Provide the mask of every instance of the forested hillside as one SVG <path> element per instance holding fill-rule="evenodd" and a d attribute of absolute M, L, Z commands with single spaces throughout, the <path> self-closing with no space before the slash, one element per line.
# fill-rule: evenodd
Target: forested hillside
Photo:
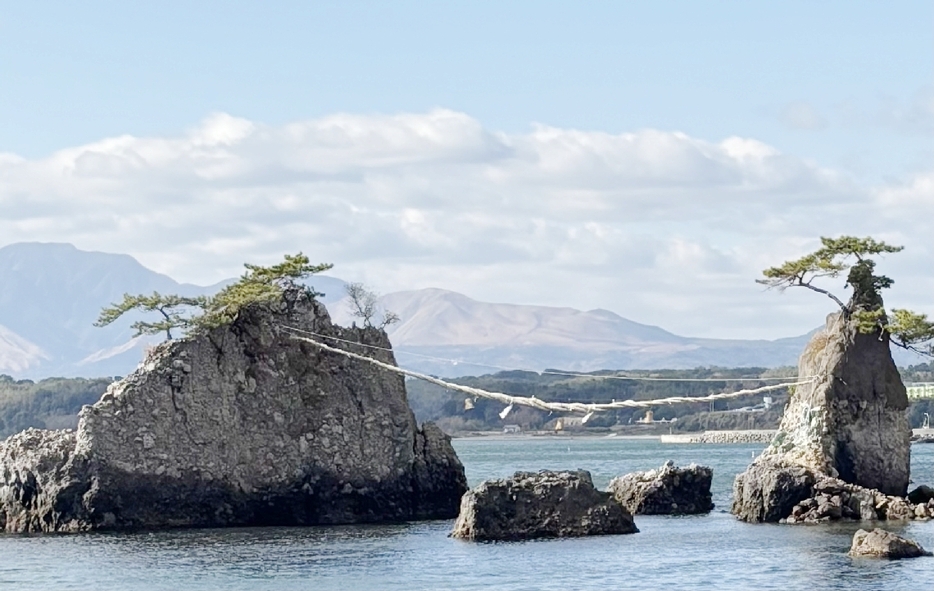
<path fill-rule="evenodd" d="M 756 387 L 773 383 L 761 378 L 790 377 L 795 374 L 795 367 L 773 369 L 751 368 L 701 368 L 690 370 L 628 371 L 627 376 L 657 378 L 744 379 L 740 382 L 724 381 L 694 382 L 630 380 L 608 378 L 614 372 L 600 372 L 570 376 L 515 371 L 451 380 L 458 383 L 519 396 L 535 396 L 546 401 L 607 402 L 626 399 L 641 400 L 679 396 L 702 396 L 713 393 Z M 114 378 L 51 378 L 36 382 L 0 375 L 0 439 L 27 428 L 73 428 L 77 423 L 77 414 L 83 405 L 96 402 Z M 504 420 L 499 417 L 503 405 L 484 399 L 472 399 L 466 404 L 468 397 L 419 380 L 408 380 L 407 385 L 409 402 L 419 421 L 433 420 L 449 433 L 500 430 L 507 424 L 520 425 L 523 430 L 553 428 L 556 415 L 518 406 Z M 772 395 L 775 404 L 768 411 L 762 409 L 762 395 L 717 402 L 712 410 L 709 403 L 685 404 L 653 408 L 655 419 L 679 419 L 671 426 L 674 431 L 695 431 L 711 429 L 775 428 L 788 396 L 780 392 Z M 590 429 L 633 424 L 646 413 L 641 409 L 627 409 L 597 414 L 587 423 Z M 901 369 L 905 382 L 934 382 L 933 362 Z M 934 415 L 934 400 L 923 400 L 911 404 L 910 420 L 913 427 L 921 427 L 925 412 Z"/>
<path fill-rule="evenodd" d="M 629 399 L 642 400 L 681 396 L 697 397 L 715 393 L 754 388 L 776 383 L 761 378 L 790 377 L 796 375 L 796 367 L 772 368 L 701 368 L 690 370 L 626 371 L 627 376 L 650 378 L 692 379 L 745 378 L 741 382 L 727 381 L 692 382 L 627 380 L 609 378 L 613 371 L 573 376 L 526 372 L 505 372 L 477 377 L 456 378 L 452 382 L 519 396 L 534 396 L 546 401 L 606 402 Z M 468 400 L 467 396 L 418 380 L 409 380 L 407 384 L 409 401 L 419 421 L 433 420 L 449 433 L 500 430 L 507 424 L 519 425 L 524 431 L 553 428 L 555 415 L 524 407 L 515 407 L 505 419 L 498 417 L 504 405 L 486 399 Z M 788 393 L 779 391 L 771 394 L 773 405 L 767 410 L 763 408 L 763 395 L 719 401 L 713 407 L 708 403 L 686 404 L 654 407 L 654 419 L 679 419 L 670 427 L 674 431 L 698 431 L 708 429 L 761 429 L 777 427 Z M 595 414 L 586 425 L 591 428 L 631 425 L 646 414 L 644 409 L 627 409 Z M 905 382 L 934 382 L 934 362 L 901 369 Z M 911 404 L 910 419 L 912 427 L 921 427 L 926 412 L 934 416 L 934 400 L 923 400 Z"/>
<path fill-rule="evenodd" d="M 52 378 L 34 382 L 30 380 L 15 380 L 7 375 L 0 375 L 0 439 L 30 427 L 55 429 L 66 428 L 74 428 L 77 424 L 77 415 L 83 405 L 92 404 L 99 399 L 113 379 L 109 378 L 86 379 L 82 378 Z"/>
<path fill-rule="evenodd" d="M 689 370 L 627 371 L 624 375 L 651 379 L 621 379 L 612 372 L 599 372 L 571 376 L 512 371 L 477 377 L 457 378 L 453 382 L 487 390 L 522 396 L 534 396 L 548 402 L 610 402 L 614 400 L 643 400 L 680 396 L 698 397 L 716 393 L 759 387 L 776 383 L 761 379 L 795 375 L 795 368 L 788 367 L 775 369 L 755 368 L 701 368 Z M 523 430 L 551 428 L 556 417 L 549 413 L 518 406 L 504 419 L 500 419 L 503 404 L 484 399 L 466 400 L 470 397 L 418 380 L 410 380 L 407 385 L 409 401 L 418 419 L 437 421 L 448 433 L 502 429 L 505 424 L 519 425 Z M 654 419 L 679 419 L 672 428 L 689 430 L 747 428 L 768 428 L 777 422 L 786 396 L 780 391 L 771 395 L 774 402 L 771 412 L 729 412 L 757 405 L 762 407 L 762 395 L 717 402 L 712 408 L 710 403 L 683 404 L 653 408 Z M 625 409 L 595 414 L 586 425 L 591 428 L 633 424 L 645 415 L 645 409 Z M 702 379 L 715 381 L 676 381 L 685 379 Z"/>

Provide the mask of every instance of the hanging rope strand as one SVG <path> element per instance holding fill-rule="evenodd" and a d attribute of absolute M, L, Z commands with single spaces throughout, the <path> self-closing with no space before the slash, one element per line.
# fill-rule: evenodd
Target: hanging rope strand
<path fill-rule="evenodd" d="M 773 391 L 789 387 L 807 384 L 813 380 L 800 381 L 771 385 L 758 388 L 727 392 L 698 397 L 679 396 L 660 399 L 638 401 L 634 400 L 615 401 L 610 403 L 578 403 L 546 402 L 535 397 L 519 397 L 448 382 L 434 377 L 398 367 L 373 358 L 330 346 L 310 338 L 293 334 L 291 338 L 308 343 L 322 350 L 368 363 L 389 371 L 429 382 L 444 388 L 473 396 L 494 400 L 510 406 L 517 405 L 530 407 L 545 411 L 580 413 L 585 414 L 627 408 L 640 408 L 680 403 L 699 403 L 736 398 Z"/>
<path fill-rule="evenodd" d="M 642 381 L 677 382 L 735 382 L 768 381 L 799 379 L 795 376 L 775 377 L 717 378 L 669 378 L 645 376 L 611 375 L 596 375 L 592 374 L 546 370 L 540 371 L 451 359 L 416 353 L 403 350 L 361 343 L 353 341 L 285 325 L 280 326 L 285 329 L 297 333 L 371 349 L 385 351 L 450 363 L 492 368 L 507 371 L 527 371 L 543 375 L 550 375 L 596 379 L 608 379 Z M 812 377 L 800 379 L 809 381 Z"/>

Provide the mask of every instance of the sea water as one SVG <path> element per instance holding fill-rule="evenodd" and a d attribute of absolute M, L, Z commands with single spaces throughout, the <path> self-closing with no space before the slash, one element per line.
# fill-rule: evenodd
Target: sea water
<path fill-rule="evenodd" d="M 125 590 L 429 590 L 687 589 L 786 590 L 888 589 L 904 591 L 934 589 L 934 557 L 891 562 L 845 556 L 858 523 L 807 526 L 755 525 L 738 522 L 728 512 L 732 480 L 761 449 L 761 445 L 672 445 L 654 439 L 531 437 L 458 439 L 453 443 L 466 468 L 470 484 L 522 470 L 583 468 L 589 470 L 600 488 L 616 475 L 659 467 L 668 458 L 683 466 L 695 462 L 714 468 L 713 493 L 716 509 L 710 515 L 682 517 L 636 516 L 639 534 L 507 543 L 472 543 L 448 538 L 452 520 L 389 525 L 290 528 L 208 529 L 148 533 L 59 535 L 0 535 L 0 589 Z M 916 483 L 934 483 L 934 445 L 915 445 L 912 449 L 912 474 Z M 881 525 L 934 550 L 934 521 Z"/>

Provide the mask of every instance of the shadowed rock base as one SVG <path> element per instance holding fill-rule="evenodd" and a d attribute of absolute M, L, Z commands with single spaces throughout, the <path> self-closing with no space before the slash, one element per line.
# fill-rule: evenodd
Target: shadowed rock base
<path fill-rule="evenodd" d="M 573 472 L 518 472 L 511 478 L 486 481 L 463 496 L 459 515 L 450 536 L 475 541 L 498 540 L 512 540 L 634 533 L 638 531 L 629 512 L 614 500 L 610 494 L 595 489 L 589 472 L 580 470 Z"/>

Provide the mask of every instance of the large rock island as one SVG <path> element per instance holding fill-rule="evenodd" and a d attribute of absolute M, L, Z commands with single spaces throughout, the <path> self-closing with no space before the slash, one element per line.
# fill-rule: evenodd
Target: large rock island
<path fill-rule="evenodd" d="M 799 376 L 816 376 L 813 382 L 797 388 L 790 399 L 777 434 L 769 446 L 743 474 L 738 475 L 734 487 L 732 512 L 747 522 L 776 521 L 789 517 L 798 503 L 817 494 L 822 481 L 834 480 L 891 496 L 905 496 L 909 480 L 911 431 L 907 419 L 908 396 L 891 356 L 887 337 L 859 332 L 854 321 L 840 313 L 828 316 L 826 327 L 813 337 L 801 357 Z"/>
<path fill-rule="evenodd" d="M 845 237 L 835 240 L 823 238 L 824 248 L 813 254 L 765 272 L 767 277 L 779 278 L 772 285 L 782 285 L 782 281 L 813 288 L 807 278 L 807 272 L 834 276 L 847 267 L 837 257 L 854 257 L 859 261 L 851 266 L 846 283 L 854 290 L 847 305 L 832 295 L 842 310 L 827 317 L 825 327 L 814 335 L 799 359 L 798 376 L 807 381 L 792 392 L 778 431 L 768 447 L 734 483 L 732 512 L 743 520 L 753 522 L 786 520 L 810 522 L 845 517 L 872 519 L 906 518 L 913 509 L 904 499 L 909 481 L 911 432 L 907 418 L 908 397 L 890 350 L 891 335 L 880 291 L 893 283 L 888 277 L 873 275 L 874 262 L 865 255 L 901 250 L 875 241 Z M 917 512 L 926 517 L 925 509 Z"/>
<path fill-rule="evenodd" d="M 403 378 L 358 361 L 324 352 L 290 337 L 295 329 L 371 346 L 341 345 L 394 364 L 386 333 L 372 328 L 345 329 L 332 325 L 325 309 L 307 289 L 291 288 L 277 301 L 247 305 L 228 325 L 196 331 L 188 338 L 167 341 L 153 350 L 138 370 L 110 387 L 99 402 L 82 410 L 76 431 L 27 430 L 0 443 L 0 529 L 9 532 L 70 532 L 103 529 L 328 524 L 456 517 L 466 483 L 463 469 L 447 437 L 431 423 L 419 428 L 407 403 Z"/>

